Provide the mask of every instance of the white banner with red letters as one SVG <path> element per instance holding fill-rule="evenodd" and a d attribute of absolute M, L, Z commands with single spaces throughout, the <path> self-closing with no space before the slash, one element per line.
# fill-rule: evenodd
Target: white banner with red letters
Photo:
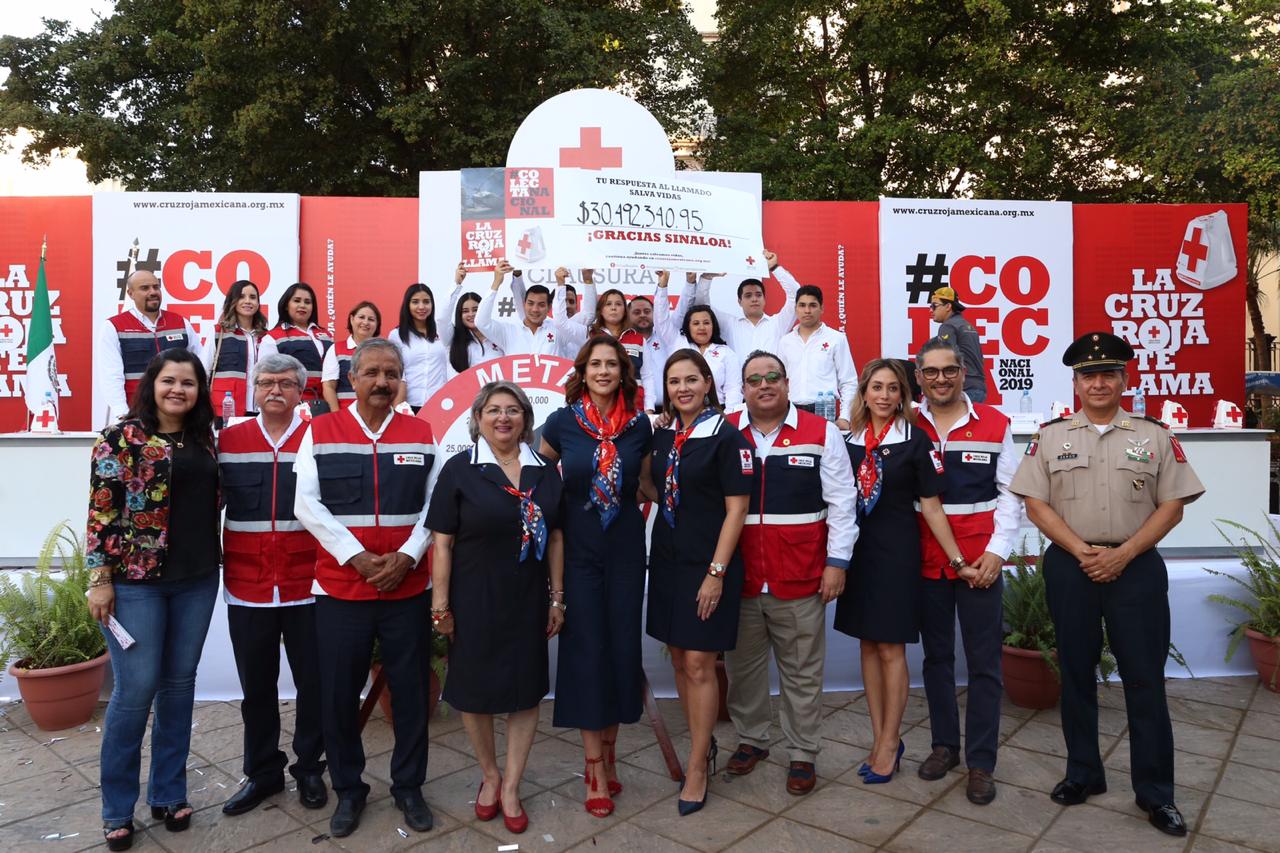
<path fill-rule="evenodd" d="M 202 340 L 210 335 L 227 291 L 236 280 L 249 279 L 258 285 L 262 306 L 270 325 L 276 321 L 276 302 L 287 287 L 299 280 L 299 198 L 297 194 L 199 193 L 100 193 L 93 195 L 93 328 L 131 304 L 124 291 L 134 240 L 138 243 L 136 268 L 153 272 L 162 280 L 163 308 L 187 317 Z M 106 406 L 95 387 L 92 419 L 95 426 L 101 426 Z M 318 315 L 325 318 L 324 289 L 318 287 Z"/>
<path fill-rule="evenodd" d="M 1001 405 L 1005 412 L 1016 412 L 1024 392 L 1030 393 L 1032 412 L 1047 412 L 1052 400 L 1072 400 L 1071 373 L 1061 364 L 1061 355 L 1075 336 L 1073 320 L 1073 236 L 1072 205 L 1060 202 L 929 200 L 882 198 L 879 207 L 879 237 L 881 350 L 885 356 L 910 357 L 938 330 L 928 307 L 933 290 L 950 286 L 965 309 L 962 316 L 977 329 L 981 340 L 988 386 L 987 404 Z"/>

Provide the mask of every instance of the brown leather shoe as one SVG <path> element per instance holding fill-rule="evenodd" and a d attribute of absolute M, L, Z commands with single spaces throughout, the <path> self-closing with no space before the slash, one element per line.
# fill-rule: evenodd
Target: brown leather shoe
<path fill-rule="evenodd" d="M 921 765 L 918 770 L 918 777 L 927 781 L 934 781 L 944 778 L 948 772 L 959 765 L 959 757 L 957 752 L 946 746 L 935 746 L 930 755 Z"/>
<path fill-rule="evenodd" d="M 996 793 L 996 787 L 992 777 L 988 771 L 977 768 L 970 768 L 966 794 L 969 801 L 977 805 L 987 805 L 995 799 Z"/>
<path fill-rule="evenodd" d="M 791 761 L 789 768 L 786 789 L 791 795 L 803 795 L 812 791 L 816 783 L 816 776 L 815 765 L 810 762 L 803 762 Z"/>
<path fill-rule="evenodd" d="M 741 742 L 727 763 L 726 770 L 730 775 L 746 775 L 752 772 L 758 762 L 768 757 L 770 750 L 755 747 Z"/>

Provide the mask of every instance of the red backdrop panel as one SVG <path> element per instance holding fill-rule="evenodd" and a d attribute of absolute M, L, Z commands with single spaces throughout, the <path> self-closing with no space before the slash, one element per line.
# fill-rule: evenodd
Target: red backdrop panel
<path fill-rule="evenodd" d="M 91 271 L 91 196 L 71 197 L 0 197 L 0 306 L 0 338 L 11 343 L 0 345 L 0 432 L 14 432 L 26 429 L 27 412 L 21 389 L 25 378 L 26 337 L 39 266 L 42 239 L 48 242 L 46 270 L 54 327 L 55 353 L 60 374 L 65 377 L 60 399 L 60 427 L 65 431 L 90 429 L 92 328 Z"/>
<path fill-rule="evenodd" d="M 318 295 L 321 325 L 329 325 L 337 339 L 346 340 L 346 317 L 350 306 L 365 299 L 374 302 L 382 313 L 382 331 L 384 335 L 397 324 L 399 303 L 406 287 L 416 281 L 418 253 L 418 199 L 410 198 L 302 197 L 300 212 L 300 268 L 302 280 L 312 285 Z"/>
<path fill-rule="evenodd" d="M 1096 330 L 1110 331 L 1128 339 L 1139 352 L 1135 370 L 1131 365 L 1130 387 L 1142 384 L 1147 394 L 1147 413 L 1159 417 L 1162 401 L 1171 398 L 1186 407 L 1192 427 L 1210 427 L 1215 400 L 1224 399 L 1244 406 L 1244 300 L 1247 228 L 1246 204 L 1205 204 L 1201 205 L 1075 205 L 1074 210 L 1074 316 L 1077 335 Z M 1200 254 L 1199 239 L 1192 245 L 1190 236 L 1213 231 L 1205 245 L 1206 256 L 1189 260 L 1190 267 L 1226 269 L 1233 253 L 1236 275 L 1205 291 L 1178 278 L 1179 253 Z M 1220 225 L 1198 219 L 1225 210 L 1228 235 Z"/>

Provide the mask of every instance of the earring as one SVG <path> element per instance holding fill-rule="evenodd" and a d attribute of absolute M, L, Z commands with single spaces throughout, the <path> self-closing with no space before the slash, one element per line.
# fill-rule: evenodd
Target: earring
<path fill-rule="evenodd" d="M 710 401 L 709 394 L 704 394 L 704 408 L 710 407 L 711 403 Z"/>

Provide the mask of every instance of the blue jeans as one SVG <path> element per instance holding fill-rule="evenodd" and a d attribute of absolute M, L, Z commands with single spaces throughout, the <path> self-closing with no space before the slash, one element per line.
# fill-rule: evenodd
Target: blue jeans
<path fill-rule="evenodd" d="M 196 672 L 219 589 L 218 572 L 211 572 L 205 577 L 173 582 L 119 583 L 115 585 L 115 616 L 137 643 L 124 651 L 105 628 L 115 683 L 105 721 L 100 758 L 100 777 L 104 825 L 115 827 L 131 822 L 139 793 L 140 753 L 149 713 L 154 705 L 151 763 L 147 799 L 151 806 L 168 807 L 187 801 L 186 763 L 189 753 Z"/>

